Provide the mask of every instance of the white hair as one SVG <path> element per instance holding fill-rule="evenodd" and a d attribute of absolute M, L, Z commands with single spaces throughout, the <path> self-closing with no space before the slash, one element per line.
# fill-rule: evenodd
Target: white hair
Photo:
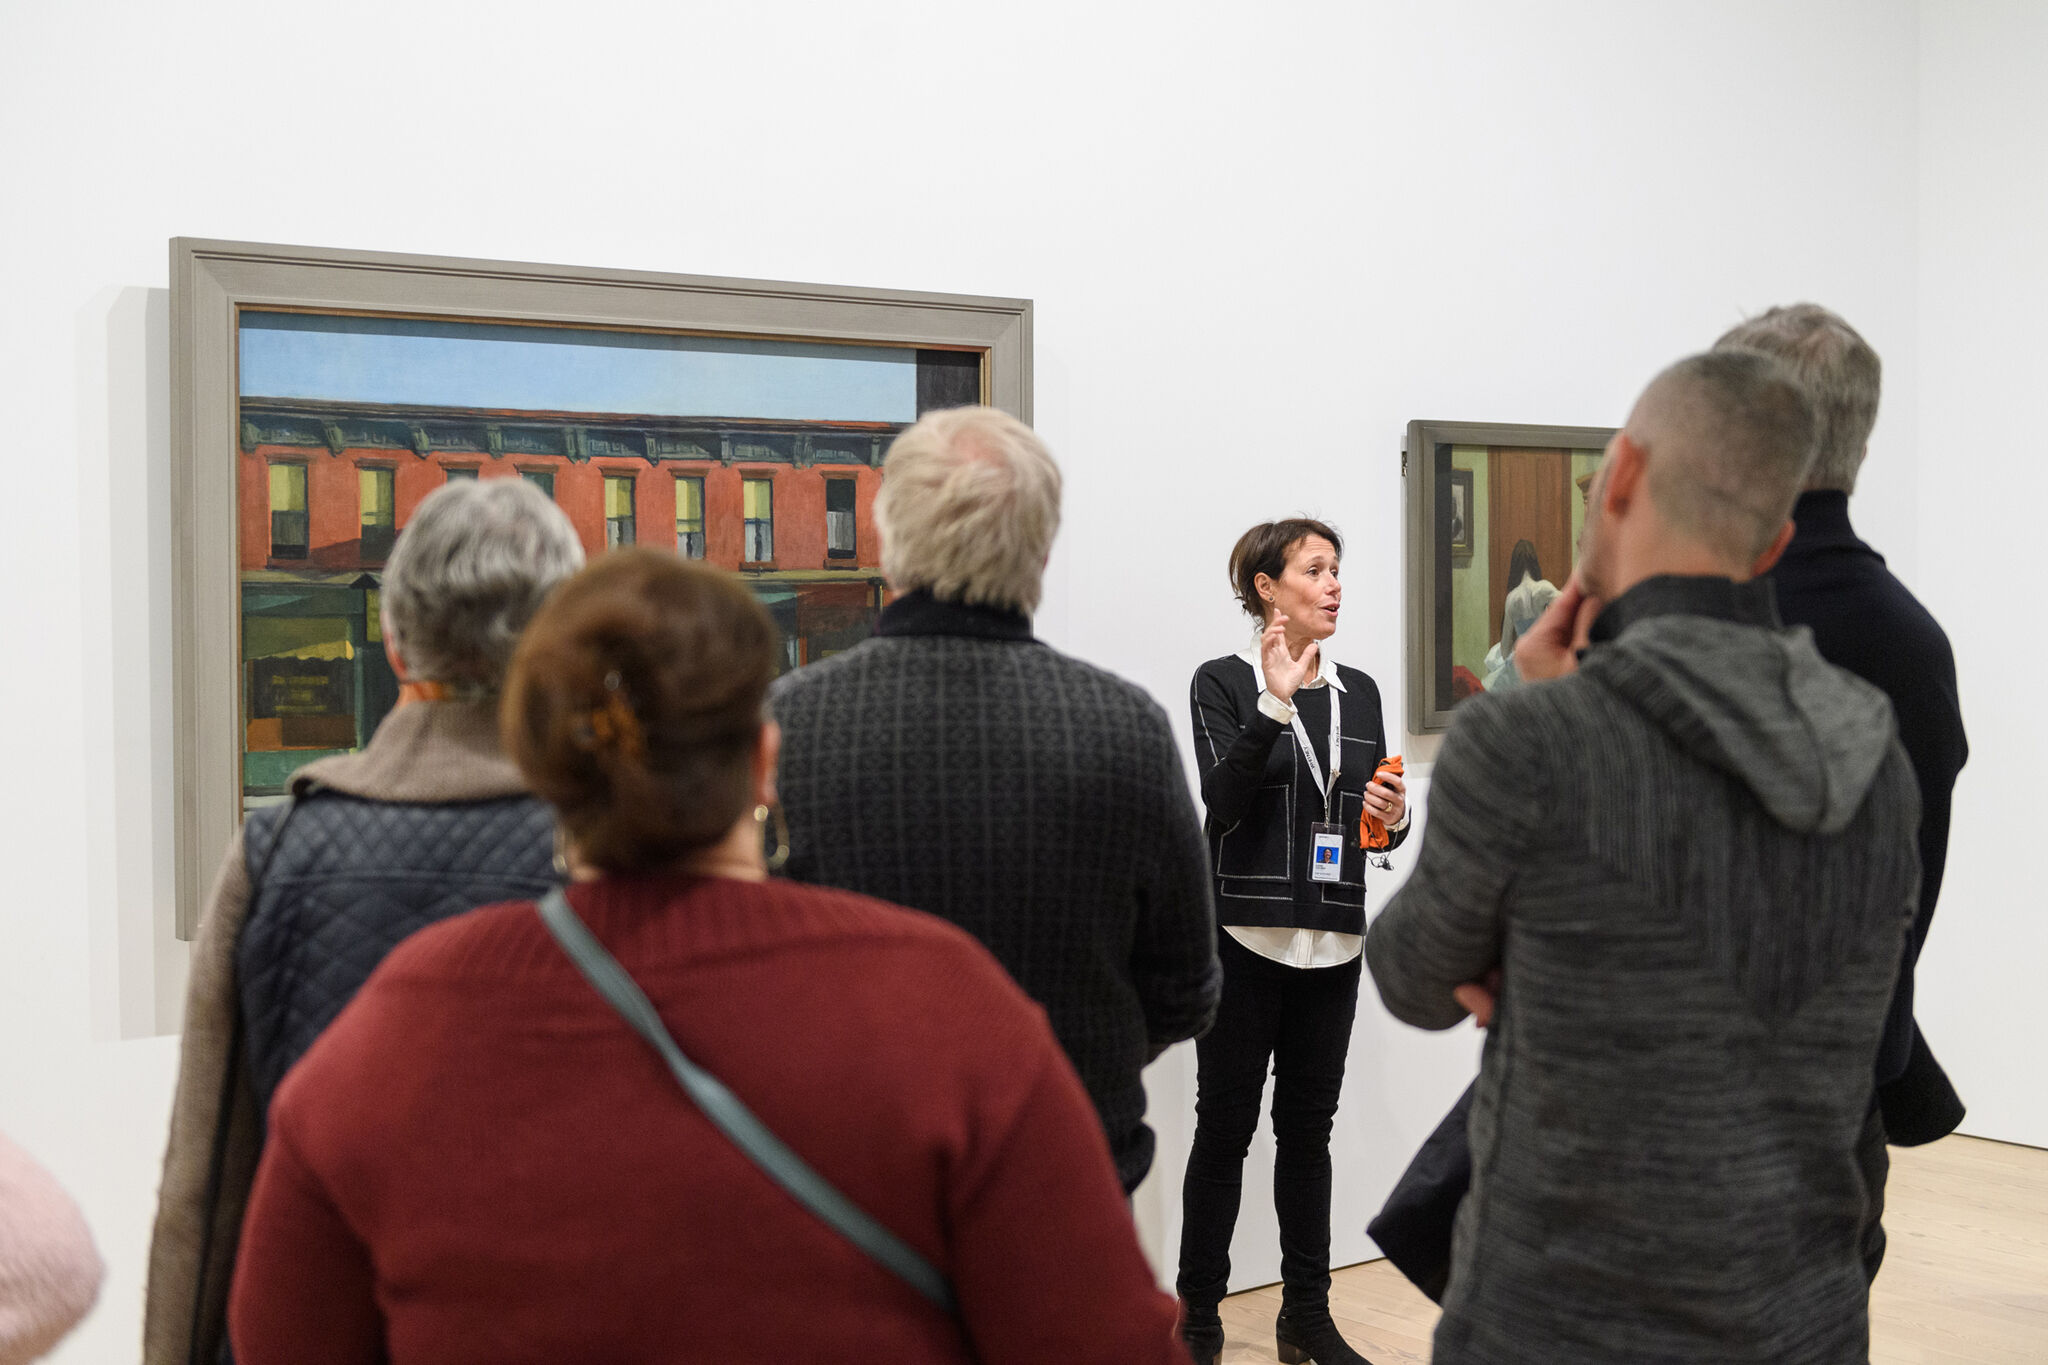
<path fill-rule="evenodd" d="M 1736 326 L 1716 341 L 1715 350 L 1738 348 L 1764 352 L 1787 364 L 1807 390 L 1816 415 L 1816 455 L 1804 482 L 1806 488 L 1853 492 L 1879 408 L 1882 368 L 1880 358 L 1860 334 L 1838 315 L 1814 303 L 1801 303 L 1773 308 Z"/>
<path fill-rule="evenodd" d="M 1058 466 L 1036 433 L 1013 416 L 988 406 L 971 406 L 931 412 L 899 435 L 890 448 L 875 508 L 885 574 L 899 593 L 923 588 L 943 600 L 1008 608 L 1030 615 L 1040 602 L 1043 569 L 1059 524 L 1062 479 Z"/>
<path fill-rule="evenodd" d="M 585 554 L 573 525 L 552 499 L 520 477 L 449 483 L 424 498 L 395 542 L 384 578 L 381 606 L 409 678 L 496 690 L 521 633 L 552 587 L 581 568 Z"/>

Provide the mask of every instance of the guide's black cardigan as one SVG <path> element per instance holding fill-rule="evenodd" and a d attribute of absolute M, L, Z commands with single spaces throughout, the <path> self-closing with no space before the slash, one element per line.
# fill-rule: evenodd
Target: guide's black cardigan
<path fill-rule="evenodd" d="M 1289 727 L 1257 709 L 1262 676 L 1238 654 L 1204 662 L 1193 677 L 1191 704 L 1220 924 L 1364 933 L 1365 857 L 1359 841 L 1364 790 L 1387 751 L 1380 693 L 1370 676 L 1339 663 L 1335 671 L 1345 690 L 1328 687 L 1299 689 L 1292 700 L 1326 775 L 1330 698 L 1341 699 L 1344 757 L 1329 811 L 1346 835 L 1339 882 L 1314 884 L 1308 877 L 1312 825 L 1324 819 L 1324 796 Z M 1406 827 L 1392 835 L 1391 847 L 1405 840 Z"/>

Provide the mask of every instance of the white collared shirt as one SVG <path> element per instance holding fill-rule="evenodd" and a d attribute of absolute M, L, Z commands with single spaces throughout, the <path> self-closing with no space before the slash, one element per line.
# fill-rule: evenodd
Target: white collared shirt
<path fill-rule="evenodd" d="M 1333 931 L 1274 927 L 1225 925 L 1223 929 L 1248 950 L 1273 961 L 1297 968 L 1340 966 L 1361 956 L 1363 936 Z M 1282 725 L 1292 724 L 1296 708 L 1266 691 L 1259 648 L 1256 644 L 1236 655 L 1252 668 L 1259 681 L 1258 705 L 1261 712 Z M 1300 685 L 1305 688 L 1333 687 L 1339 694 L 1347 691 L 1328 652 L 1319 646 L 1318 676 Z M 1401 821 L 1389 828 L 1390 833 L 1405 828 L 1409 819 L 1405 809 Z M 1332 706 L 1339 704 L 1339 698 L 1332 697 Z"/>

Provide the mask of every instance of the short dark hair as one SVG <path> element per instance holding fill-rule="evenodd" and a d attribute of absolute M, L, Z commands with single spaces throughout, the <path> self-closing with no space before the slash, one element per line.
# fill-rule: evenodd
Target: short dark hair
<path fill-rule="evenodd" d="M 1769 354 L 1732 347 L 1691 356 L 1668 367 L 1651 382 L 1628 421 L 1628 436 L 1646 450 L 1648 489 L 1661 514 L 1671 524 L 1732 561 L 1748 561 L 1769 547 L 1789 516 L 1812 461 L 1816 422 L 1807 391 L 1790 368 Z"/>
<path fill-rule="evenodd" d="M 501 713 L 502 741 L 537 795 L 551 803 L 584 860 L 605 871 L 644 871 L 671 863 L 722 840 L 751 800 L 751 766 L 764 722 L 766 692 L 775 674 L 778 639 L 774 623 L 752 593 L 730 574 L 645 547 L 615 550 L 563 584 L 546 602 L 525 632 L 510 667 Z"/>
<path fill-rule="evenodd" d="M 1331 544 L 1340 560 L 1343 553 L 1342 538 L 1336 530 L 1319 519 L 1296 517 L 1256 525 L 1245 532 L 1236 543 L 1230 555 L 1229 576 L 1235 594 L 1246 612 L 1263 623 L 1265 604 L 1256 587 L 1256 577 L 1262 573 L 1276 579 L 1284 572 L 1288 556 L 1300 542 L 1310 536 L 1319 536 Z"/>
<path fill-rule="evenodd" d="M 1774 356 L 1789 367 L 1805 387 L 1815 410 L 1817 426 L 1815 460 L 1806 478 L 1806 487 L 1853 492 L 1879 408 L 1882 371 L 1880 358 L 1854 328 L 1831 310 L 1810 302 L 1772 308 L 1732 328 L 1715 343 L 1715 350 L 1741 348 Z"/>

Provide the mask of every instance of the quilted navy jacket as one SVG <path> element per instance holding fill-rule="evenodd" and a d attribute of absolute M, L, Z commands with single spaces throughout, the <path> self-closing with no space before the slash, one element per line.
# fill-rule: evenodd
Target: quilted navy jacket
<path fill-rule="evenodd" d="M 453 804 L 404 803 L 363 798 L 313 785 L 293 803 L 257 810 L 245 822 L 245 865 L 255 894 L 237 949 L 237 974 L 248 1062 L 259 1110 L 266 1112 L 277 1085 L 395 945 L 422 927 L 487 903 L 538 899 L 552 884 L 552 811 L 530 795 Z"/>

